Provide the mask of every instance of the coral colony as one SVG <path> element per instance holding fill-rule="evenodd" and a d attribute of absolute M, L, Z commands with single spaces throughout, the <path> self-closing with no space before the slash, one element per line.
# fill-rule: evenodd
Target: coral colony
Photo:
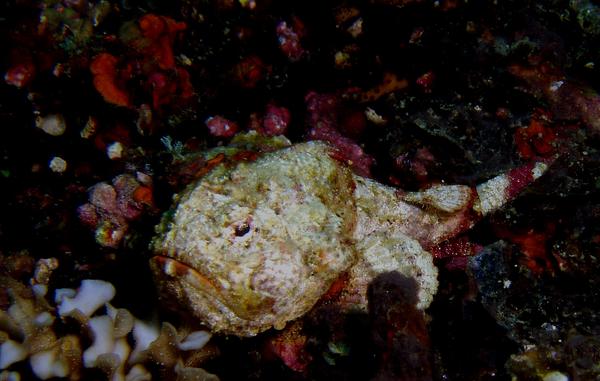
<path fill-rule="evenodd" d="M 39 380 L 367 380 L 594 380 L 600 378 L 600 222 L 600 120 L 599 71 L 600 7 L 594 1 L 508 1 L 424 0 L 306 1 L 222 0 L 200 1 L 33 0 L 5 2 L 0 20 L 0 82 L 0 381 Z"/>

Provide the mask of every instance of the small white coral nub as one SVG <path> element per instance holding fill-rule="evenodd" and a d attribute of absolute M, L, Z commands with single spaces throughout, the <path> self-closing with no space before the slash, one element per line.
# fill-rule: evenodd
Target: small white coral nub
<path fill-rule="evenodd" d="M 44 380 L 54 377 L 65 377 L 70 373 L 67 365 L 63 360 L 56 358 L 58 357 L 57 348 L 45 351 L 39 352 L 31 355 L 30 360 L 30 364 L 33 371 L 36 376 L 41 379 Z"/>
<path fill-rule="evenodd" d="M 111 300 L 115 295 L 115 288 L 111 283 L 99 280 L 93 280 L 83 280 L 77 293 L 74 297 L 64 296 L 64 291 L 57 290 L 56 296 L 62 296 L 56 300 L 59 304 L 58 309 L 59 316 L 66 316 L 77 310 L 87 317 L 89 317 L 99 308 Z"/>
<path fill-rule="evenodd" d="M 0 369 L 4 369 L 8 367 L 14 363 L 21 361 L 27 357 L 28 353 L 25 347 L 21 344 L 12 340 L 8 340 L 0 345 Z"/>
<path fill-rule="evenodd" d="M 84 366 L 89 368 L 96 366 L 96 361 L 99 355 L 112 352 L 115 345 L 113 333 L 113 321 L 108 315 L 94 317 L 89 321 L 88 326 L 92 333 L 94 341 L 92 345 L 83 353 Z"/>
<path fill-rule="evenodd" d="M 187 335 L 178 345 L 179 349 L 185 351 L 199 349 L 203 348 L 209 341 L 212 335 L 209 331 L 196 331 Z"/>
<path fill-rule="evenodd" d="M 149 348 L 150 344 L 156 340 L 160 334 L 160 328 L 153 324 L 136 319 L 134 324 L 133 331 L 133 337 L 135 342 L 135 346 L 133 351 L 130 357 L 130 362 L 137 362 L 141 357 L 143 352 Z"/>

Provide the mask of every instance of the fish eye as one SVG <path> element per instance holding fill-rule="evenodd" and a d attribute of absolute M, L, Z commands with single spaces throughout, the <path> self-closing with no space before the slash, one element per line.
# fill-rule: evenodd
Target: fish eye
<path fill-rule="evenodd" d="M 250 230 L 250 224 L 246 222 L 242 222 L 242 223 L 236 225 L 234 229 L 235 231 L 235 235 L 239 237 L 246 235 Z"/>

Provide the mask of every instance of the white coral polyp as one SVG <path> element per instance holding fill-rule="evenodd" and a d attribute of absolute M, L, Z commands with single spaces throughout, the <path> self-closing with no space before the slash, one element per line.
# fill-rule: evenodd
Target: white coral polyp
<path fill-rule="evenodd" d="M 158 338 L 160 334 L 160 330 L 158 326 L 154 324 L 136 319 L 134 325 L 133 331 L 133 335 L 135 343 L 135 346 L 131 354 L 129 362 L 134 363 L 138 362 L 143 352 L 148 349 L 152 342 L 153 342 Z"/>
<path fill-rule="evenodd" d="M 55 377 L 67 377 L 69 370 L 67 364 L 63 361 L 57 358 L 57 350 L 53 349 L 36 353 L 30 356 L 30 363 L 33 373 L 39 378 L 43 380 Z"/>
<path fill-rule="evenodd" d="M 112 352 L 118 356 L 119 360 L 119 365 L 112 378 L 112 381 L 118 381 L 125 380 L 125 364 L 128 357 L 131 351 L 131 349 L 126 339 L 122 338 L 117 340 L 113 349 Z"/>
<path fill-rule="evenodd" d="M 67 291 L 63 289 L 56 291 L 55 300 L 59 303 L 58 312 L 60 316 L 66 316 L 77 310 L 86 316 L 89 317 L 99 308 L 109 302 L 114 297 L 116 292 L 114 286 L 110 283 L 105 281 L 88 279 L 82 281 L 81 286 L 74 297 L 66 296 Z"/>
<path fill-rule="evenodd" d="M 100 316 L 90 319 L 88 326 L 92 332 L 94 340 L 93 344 L 83 353 L 84 366 L 88 368 L 95 367 L 98 356 L 103 354 L 112 352 L 115 344 L 112 319 L 108 316 L 104 315 L 105 316 Z"/>
<path fill-rule="evenodd" d="M 208 342 L 212 336 L 210 332 L 202 330 L 204 331 L 197 331 L 193 332 L 188 335 L 180 342 L 178 346 L 180 350 L 186 351 L 191 350 L 197 350 L 203 348 Z"/>
<path fill-rule="evenodd" d="M 49 312 L 45 311 L 36 316 L 34 320 L 34 324 L 38 327 L 47 327 L 51 325 L 54 321 L 54 316 L 52 316 Z"/>
<path fill-rule="evenodd" d="M 125 379 L 125 381 L 151 381 L 152 377 L 150 373 L 140 364 L 136 364 L 138 365 L 133 366 L 127 375 Z"/>
<path fill-rule="evenodd" d="M 9 366 L 26 358 L 28 354 L 28 352 L 25 347 L 21 344 L 12 340 L 8 340 L 0 345 L 0 369 L 5 369 L 9 367 Z"/>

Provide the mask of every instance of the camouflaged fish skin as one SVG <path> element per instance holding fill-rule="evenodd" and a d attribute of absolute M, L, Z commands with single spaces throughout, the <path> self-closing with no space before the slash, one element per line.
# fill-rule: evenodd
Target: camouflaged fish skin
<path fill-rule="evenodd" d="M 251 336 L 271 328 L 282 329 L 286 323 L 303 315 L 312 308 L 342 274 L 347 274 L 348 281 L 338 300 L 342 309 L 366 309 L 366 288 L 370 280 L 382 272 L 397 271 L 416 279 L 418 284 L 419 308 L 427 308 L 437 289 L 437 272 L 431 256 L 410 234 L 415 228 L 410 220 L 437 226 L 436 214 L 428 214 L 417 206 L 404 202 L 395 189 L 355 175 L 349 168 L 331 157 L 332 148 L 323 142 L 307 142 L 293 145 L 264 155 L 252 162 L 241 162 L 235 166 L 219 165 L 177 198 L 176 205 L 153 243 L 156 256 L 150 261 L 162 298 L 180 309 L 188 309 L 193 316 L 216 332 L 246 336 Z"/>

